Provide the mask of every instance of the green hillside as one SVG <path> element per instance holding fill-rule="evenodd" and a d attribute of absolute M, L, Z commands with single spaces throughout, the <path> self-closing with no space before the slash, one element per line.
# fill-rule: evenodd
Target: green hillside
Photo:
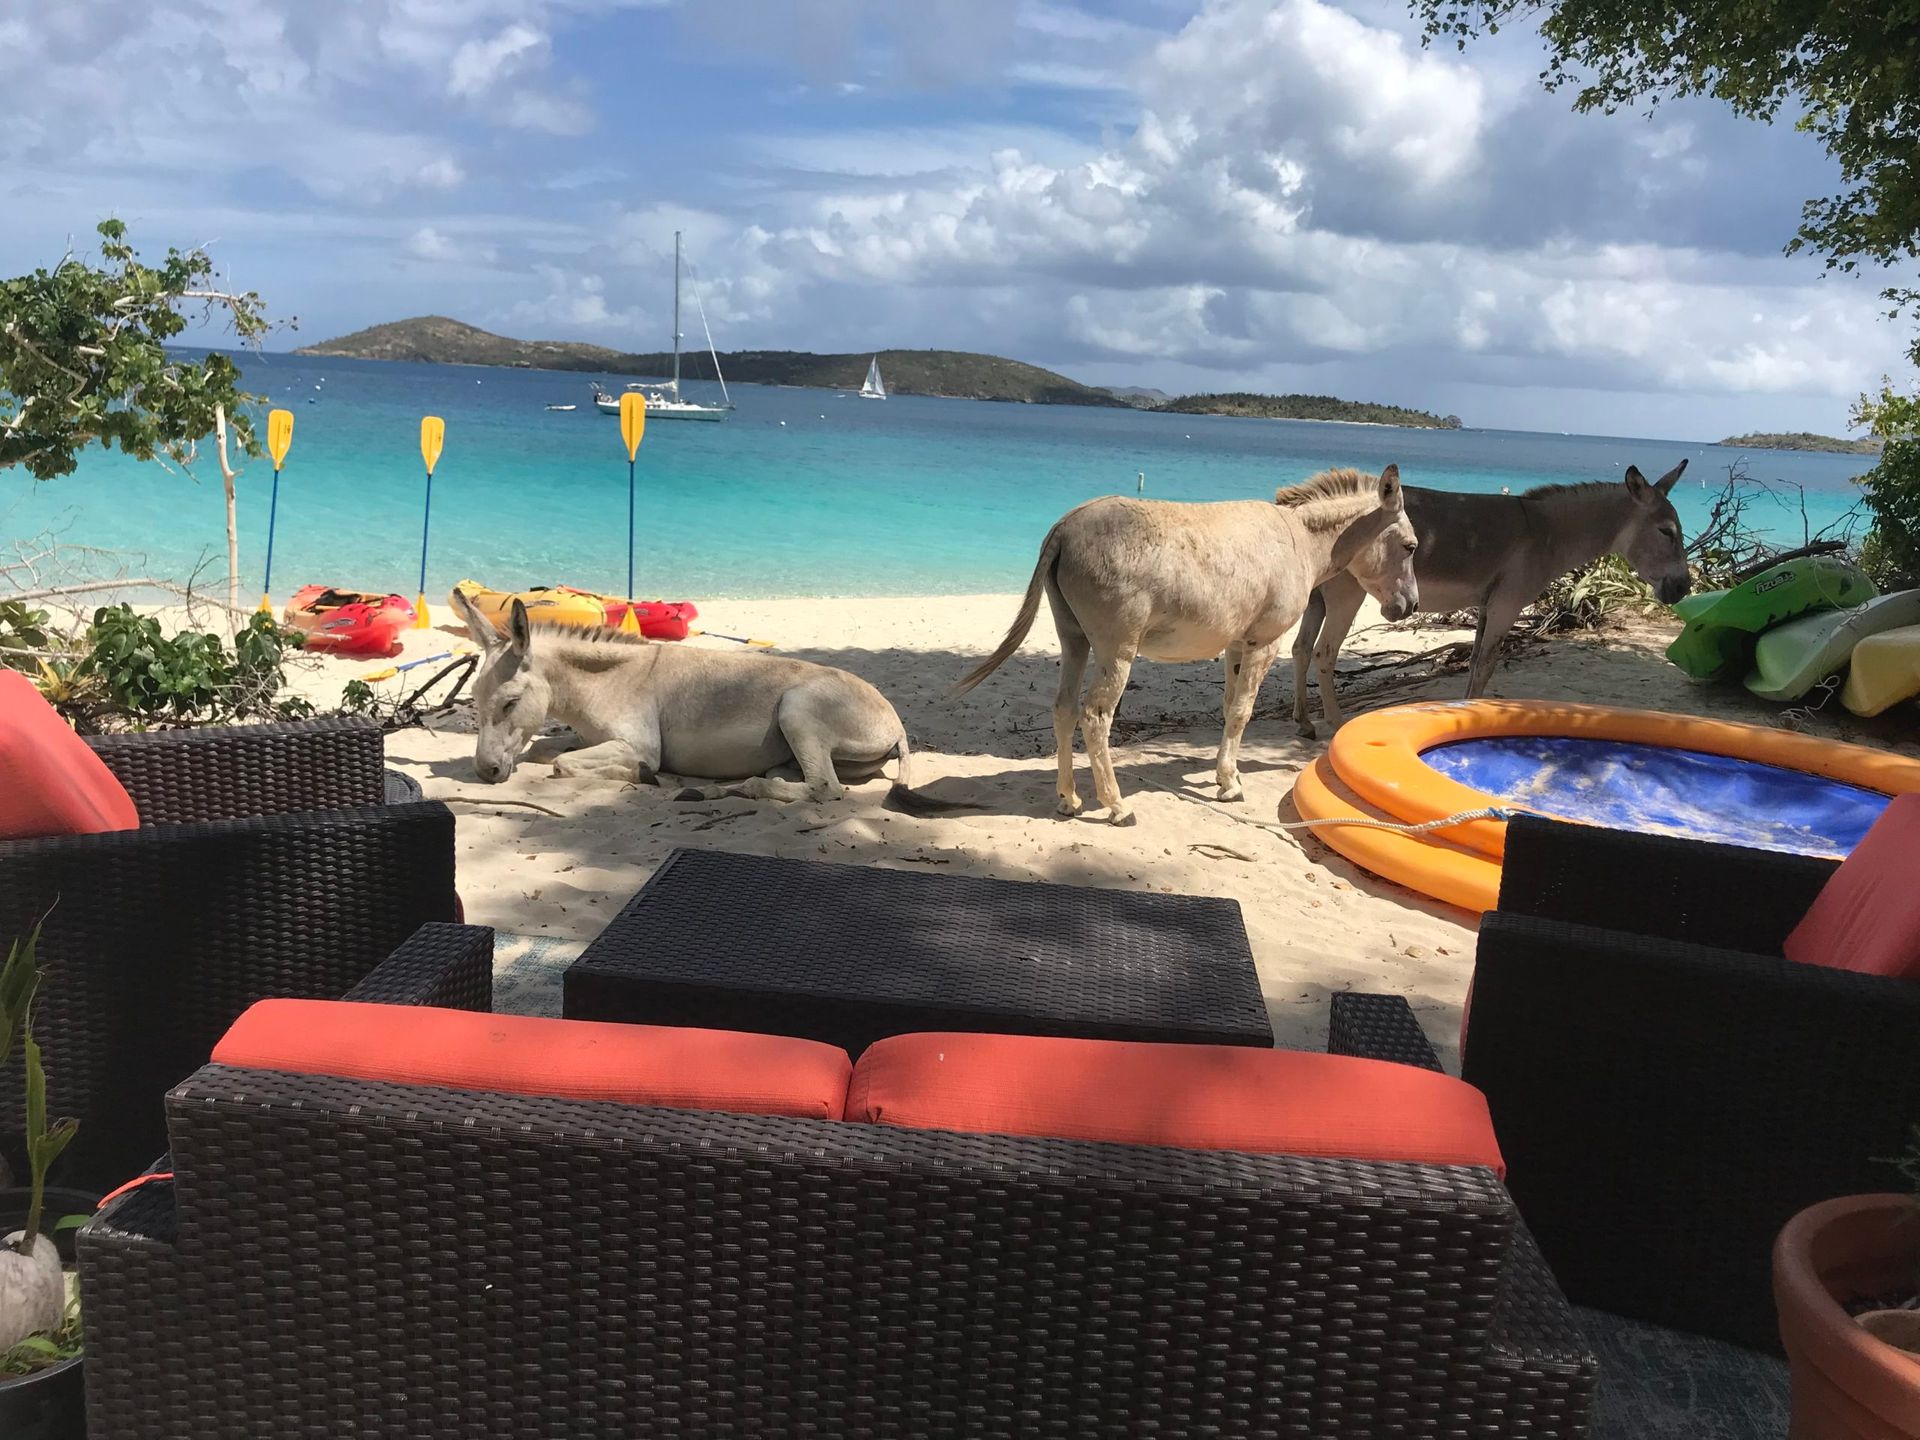
<path fill-rule="evenodd" d="M 441 363 L 520 366 L 611 375 L 663 376 L 671 372 L 670 352 L 628 353 L 575 342 L 525 341 L 499 336 L 444 317 L 421 317 L 385 324 L 300 349 L 297 353 L 320 356 Z M 938 350 L 881 350 L 878 357 L 886 385 L 891 393 L 1036 403 L 1121 407 L 1128 403 L 1108 392 L 1024 362 L 983 354 Z M 874 353 L 826 355 L 788 351 L 737 351 L 720 353 L 721 368 L 728 381 L 832 389 L 859 389 Z M 693 381 L 713 378 L 712 363 L 705 351 L 682 355 L 682 376 Z"/>
<path fill-rule="evenodd" d="M 620 352 L 605 347 L 565 341 L 524 341 L 496 335 L 447 317 L 427 316 L 383 324 L 296 350 L 296 354 L 391 361 L 506 366 L 574 370 L 609 369 L 622 358 Z"/>
<path fill-rule="evenodd" d="M 1827 452 L 1878 455 L 1884 442 L 1874 437 L 1852 439 L 1805 432 L 1774 433 L 1757 432 L 1728 438 L 1717 442 L 1721 446 L 1737 448 L 1808 452 Z"/>
<path fill-rule="evenodd" d="M 1391 405 L 1351 401 L 1323 395 L 1267 395 L 1239 392 L 1183 396 L 1152 408 L 1165 413 L 1235 416 L 1253 418 L 1338 421 L 1419 428 L 1459 429 L 1463 425 L 1458 416 L 1438 416 L 1428 412 Z"/>

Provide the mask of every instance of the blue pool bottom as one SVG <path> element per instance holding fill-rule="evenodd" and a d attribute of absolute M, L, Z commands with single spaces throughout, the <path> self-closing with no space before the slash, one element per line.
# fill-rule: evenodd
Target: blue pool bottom
<path fill-rule="evenodd" d="M 1841 856 L 1850 852 L 1889 803 L 1888 795 L 1798 771 L 1747 760 L 1653 745 L 1560 736 L 1519 736 L 1462 740 L 1424 750 L 1420 758 L 1433 769 L 1466 786 L 1533 813 L 1619 829 L 1658 832 L 1798 854 Z"/>

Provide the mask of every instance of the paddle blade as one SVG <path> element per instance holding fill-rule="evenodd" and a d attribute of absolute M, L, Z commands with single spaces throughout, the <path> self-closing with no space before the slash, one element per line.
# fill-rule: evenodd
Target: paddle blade
<path fill-rule="evenodd" d="M 443 449 L 445 434 L 445 420 L 436 416 L 426 416 L 421 419 L 420 432 L 420 445 L 427 472 L 435 471 Z"/>
<path fill-rule="evenodd" d="M 294 421 L 293 413 L 284 409 L 271 410 L 268 420 L 268 449 L 276 469 L 282 468 L 290 447 Z"/>
<path fill-rule="evenodd" d="M 415 607 L 416 613 L 415 620 L 412 628 L 425 630 L 431 627 L 429 608 L 423 592 L 418 596 Z"/>
<path fill-rule="evenodd" d="M 634 608 L 630 604 L 623 616 L 618 628 L 621 633 L 636 635 L 640 633 L 640 628 Z"/>
<path fill-rule="evenodd" d="M 620 403 L 620 419 L 621 433 L 631 461 L 635 458 L 643 437 L 645 422 L 646 402 L 644 396 L 638 392 L 629 391 L 622 395 Z"/>

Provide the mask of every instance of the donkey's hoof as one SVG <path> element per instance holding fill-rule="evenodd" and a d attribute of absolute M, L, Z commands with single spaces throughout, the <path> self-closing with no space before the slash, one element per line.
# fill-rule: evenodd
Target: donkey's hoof
<path fill-rule="evenodd" d="M 1071 818 L 1078 815 L 1083 808 L 1083 803 L 1078 794 L 1058 797 L 1056 808 L 1056 813 L 1065 818 Z"/>
<path fill-rule="evenodd" d="M 1317 739 L 1317 729 L 1313 721 L 1300 721 L 1297 726 L 1297 734 L 1302 738 L 1310 741 Z"/>
<path fill-rule="evenodd" d="M 1136 818 L 1131 808 L 1123 804 L 1111 808 L 1107 817 L 1108 823 L 1117 827 L 1133 826 L 1136 822 Z"/>
<path fill-rule="evenodd" d="M 705 791 L 698 787 L 684 787 L 673 794 L 671 799 L 676 802 L 695 802 L 709 798 Z"/>
<path fill-rule="evenodd" d="M 1245 800 L 1245 793 L 1241 781 L 1237 778 L 1230 782 L 1220 784 L 1217 799 L 1222 802 L 1239 802 Z"/>

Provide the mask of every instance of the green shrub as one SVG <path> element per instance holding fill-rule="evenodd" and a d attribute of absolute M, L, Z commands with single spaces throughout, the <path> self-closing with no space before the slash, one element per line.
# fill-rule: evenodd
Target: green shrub
<path fill-rule="evenodd" d="M 140 721 L 292 718 L 313 713 L 312 705 L 300 698 L 277 699 L 283 686 L 285 653 L 295 646 L 267 613 L 256 613 L 235 638 L 232 653 L 215 633 L 187 631 L 168 636 L 158 620 L 124 604 L 98 609 L 82 643 L 82 657 L 75 669 L 76 678 L 97 683 L 98 695 L 71 694 L 70 703 L 83 706 L 90 697 L 104 708 Z"/>
<path fill-rule="evenodd" d="M 1611 554 L 1554 581 L 1530 609 L 1536 620 L 1535 633 L 1545 634 L 1594 629 L 1618 611 L 1651 609 L 1656 602 L 1651 588 L 1635 574 L 1626 560 Z"/>
<path fill-rule="evenodd" d="M 1861 550 L 1862 567 L 1882 590 L 1920 587 L 1920 437 L 1920 396 L 1898 394 L 1884 380 L 1880 395 L 1863 397 L 1855 410 L 1854 423 L 1866 425 L 1886 442 L 1878 465 L 1858 479 L 1865 491 L 1864 502 L 1874 521 Z"/>
<path fill-rule="evenodd" d="M 46 611 L 34 608 L 21 601 L 0 601 L 0 668 L 12 668 L 31 672 L 39 669 L 39 658 L 27 652 L 44 651 L 53 648 L 54 640 L 48 629 L 49 616 Z"/>

